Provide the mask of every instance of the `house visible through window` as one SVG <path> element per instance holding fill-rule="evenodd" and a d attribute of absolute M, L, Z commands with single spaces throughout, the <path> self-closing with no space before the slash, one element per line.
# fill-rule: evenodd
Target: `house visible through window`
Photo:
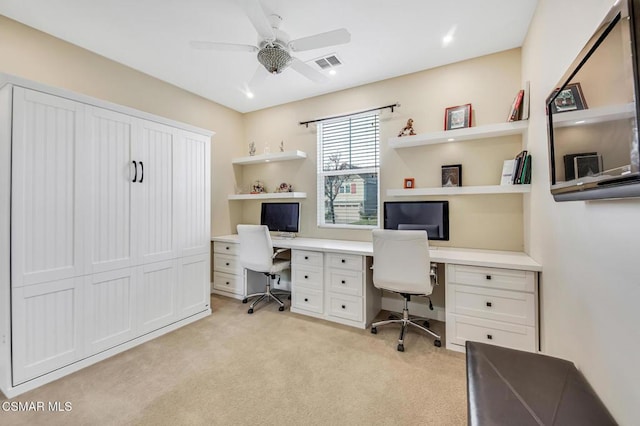
<path fill-rule="evenodd" d="M 379 117 L 377 113 L 365 113 L 322 122 L 318 126 L 318 226 L 356 227 L 363 227 L 369 228 L 378 226 L 379 160 Z"/>

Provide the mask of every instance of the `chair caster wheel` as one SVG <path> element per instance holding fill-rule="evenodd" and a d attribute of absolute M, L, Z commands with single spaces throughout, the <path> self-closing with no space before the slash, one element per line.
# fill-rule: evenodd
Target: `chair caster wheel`
<path fill-rule="evenodd" d="M 245 304 L 249 301 L 245 298 L 245 299 L 242 300 L 242 303 Z"/>
<path fill-rule="evenodd" d="M 439 340 L 435 340 L 434 342 L 434 346 L 439 347 L 441 347 L 441 341 Z"/>
<path fill-rule="evenodd" d="M 377 334 L 377 328 L 375 327 L 371 327 L 371 333 L 373 334 Z"/>
<path fill-rule="evenodd" d="M 404 345 L 402 344 L 398 344 L 397 349 L 397 351 L 402 352 L 404 352 Z"/>
<path fill-rule="evenodd" d="M 284 311 L 284 307 L 282 306 L 281 306 L 277 309 L 280 311 Z"/>
<path fill-rule="evenodd" d="M 423 324 L 425 328 L 429 328 L 430 326 L 430 325 L 429 321 L 427 321 L 425 320 Z"/>
<path fill-rule="evenodd" d="M 248 314 L 252 314 L 254 311 L 251 307 L 248 311 Z"/>

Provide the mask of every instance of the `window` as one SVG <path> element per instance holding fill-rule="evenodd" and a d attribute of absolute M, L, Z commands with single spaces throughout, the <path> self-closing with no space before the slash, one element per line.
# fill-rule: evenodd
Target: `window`
<path fill-rule="evenodd" d="M 356 228 L 371 228 L 378 227 L 379 171 L 379 117 L 376 112 L 345 117 L 320 123 L 318 129 L 318 226 L 330 226 Z"/>

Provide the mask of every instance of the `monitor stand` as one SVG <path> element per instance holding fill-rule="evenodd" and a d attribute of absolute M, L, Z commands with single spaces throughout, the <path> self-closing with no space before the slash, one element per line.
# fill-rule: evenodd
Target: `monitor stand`
<path fill-rule="evenodd" d="M 295 233 L 287 232 L 280 232 L 276 234 L 276 238 L 283 239 L 292 239 L 296 237 L 296 235 Z"/>

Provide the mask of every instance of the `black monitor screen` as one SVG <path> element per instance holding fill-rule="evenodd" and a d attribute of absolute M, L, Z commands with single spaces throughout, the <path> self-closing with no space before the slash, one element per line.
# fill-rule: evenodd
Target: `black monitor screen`
<path fill-rule="evenodd" d="M 448 201 L 409 201 L 405 202 L 384 202 L 384 229 L 407 230 L 423 230 L 427 231 L 429 240 L 449 240 L 449 220 Z"/>
<path fill-rule="evenodd" d="M 299 203 L 262 203 L 261 210 L 261 225 L 267 225 L 270 231 L 295 233 L 299 233 Z"/>

